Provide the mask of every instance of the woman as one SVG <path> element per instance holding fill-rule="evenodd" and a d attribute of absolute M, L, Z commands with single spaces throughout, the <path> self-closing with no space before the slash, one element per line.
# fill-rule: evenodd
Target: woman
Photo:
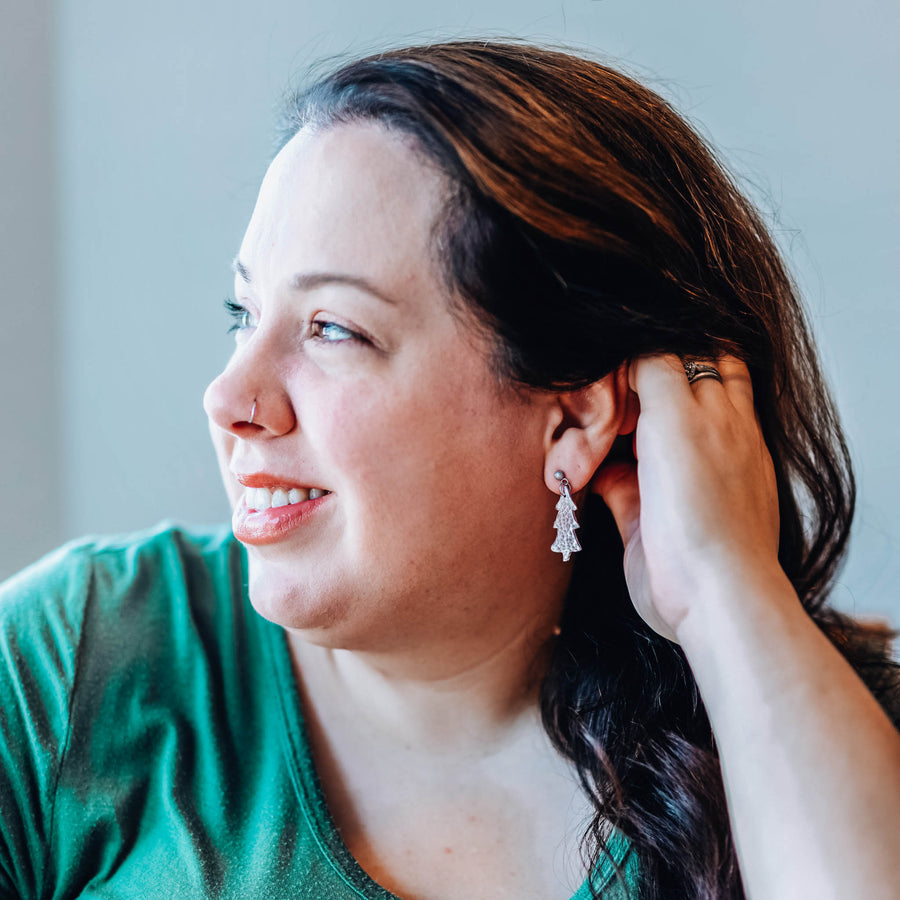
<path fill-rule="evenodd" d="M 390 52 L 343 67 L 296 98 L 235 263 L 235 353 L 204 399 L 246 564 L 230 537 L 191 535 L 169 528 L 123 541 L 73 547 L 16 580 L 5 592 L 0 893 L 4 896 L 260 896 L 454 898 L 895 896 L 899 888 L 900 739 L 895 729 L 896 677 L 882 642 L 824 606 L 847 540 L 854 493 L 846 452 L 790 282 L 761 224 L 693 132 L 656 96 L 614 71 L 572 56 L 521 45 L 455 43 Z"/>

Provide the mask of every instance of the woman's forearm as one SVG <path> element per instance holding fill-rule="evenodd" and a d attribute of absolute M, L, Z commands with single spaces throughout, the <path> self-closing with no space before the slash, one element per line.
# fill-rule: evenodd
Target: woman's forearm
<path fill-rule="evenodd" d="M 747 896 L 763 900 L 782 898 L 895 898 L 900 896 L 900 735 L 854 671 L 804 612 L 787 578 L 779 572 L 728 583 L 716 582 L 682 622 L 677 634 L 699 685 L 719 747 L 730 814 Z"/>

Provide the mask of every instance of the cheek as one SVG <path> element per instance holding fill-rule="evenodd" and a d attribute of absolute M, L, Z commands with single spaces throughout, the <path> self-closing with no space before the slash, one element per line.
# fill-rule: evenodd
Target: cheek
<path fill-rule="evenodd" d="M 443 369 L 438 378 L 404 380 L 401 386 L 362 382 L 331 396 L 322 444 L 335 470 L 334 475 L 353 488 L 355 494 L 377 504 L 446 502 L 449 508 L 460 500 L 464 485 L 471 485 L 483 477 L 490 479 L 493 467 L 500 465 L 507 470 L 511 455 L 524 452 L 526 426 L 520 407 L 513 407 L 487 390 L 483 381 L 457 374 L 466 367 L 456 367 L 455 378 L 452 369 Z"/>
<path fill-rule="evenodd" d="M 324 450 L 330 463 L 335 467 L 335 476 L 353 483 L 356 490 L 381 493 L 395 489 L 395 484 L 410 476 L 412 470 L 420 467 L 427 452 L 430 439 L 430 425 L 407 398 L 398 396 L 396 392 L 358 383 L 332 397 L 327 417 L 323 425 Z"/>

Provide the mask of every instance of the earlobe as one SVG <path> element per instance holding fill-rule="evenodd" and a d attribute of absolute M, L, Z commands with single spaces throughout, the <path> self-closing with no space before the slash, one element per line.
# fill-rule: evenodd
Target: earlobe
<path fill-rule="evenodd" d="M 627 361 L 605 377 L 581 389 L 557 394 L 555 414 L 548 430 L 544 477 L 548 489 L 555 493 L 559 493 L 559 482 L 553 475 L 558 469 L 564 472 L 573 492 L 578 492 L 586 486 L 609 452 L 617 436 L 634 430 L 637 418 L 636 398 L 628 388 Z"/>

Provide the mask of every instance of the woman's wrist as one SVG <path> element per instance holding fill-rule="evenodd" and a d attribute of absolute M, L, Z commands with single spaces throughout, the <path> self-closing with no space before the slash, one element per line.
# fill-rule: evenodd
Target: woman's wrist
<path fill-rule="evenodd" d="M 771 567 L 742 567 L 733 563 L 722 566 L 711 566 L 700 580 L 696 595 L 688 610 L 675 629 L 676 638 L 691 662 L 714 652 L 719 652 L 736 640 L 764 639 L 771 629 L 790 620 L 804 619 L 812 626 L 785 572 L 777 564 Z"/>

